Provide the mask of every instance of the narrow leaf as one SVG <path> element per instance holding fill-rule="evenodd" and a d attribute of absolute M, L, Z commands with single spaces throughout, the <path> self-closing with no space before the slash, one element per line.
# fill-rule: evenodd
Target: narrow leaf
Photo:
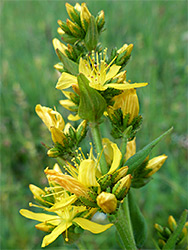
<path fill-rule="evenodd" d="M 175 249 L 176 241 L 177 243 L 178 238 L 180 235 L 185 224 L 187 217 L 187 212 L 188 210 L 184 210 L 184 212 L 182 214 L 178 223 L 178 225 L 174 232 L 172 233 L 164 247 L 162 249 L 164 250 Z"/>
<path fill-rule="evenodd" d="M 126 161 L 124 165 L 128 166 L 129 167 L 128 174 L 132 173 L 136 168 L 140 166 L 145 159 L 149 154 L 151 151 L 157 144 L 159 142 L 167 135 L 173 130 L 173 127 L 171 128 L 156 139 L 146 146 L 143 149 L 139 151 L 134 155 Z"/>
<path fill-rule="evenodd" d="M 56 53 L 57 53 L 59 58 L 63 64 L 65 69 L 70 73 L 74 75 L 78 75 L 79 71 L 78 66 L 78 64 L 71 60 L 62 53 L 61 52 L 59 49 L 56 49 Z"/>
<path fill-rule="evenodd" d="M 78 81 L 80 92 L 80 103 L 78 111 L 78 115 L 83 119 L 87 120 L 90 122 L 94 122 L 98 121 L 103 114 L 103 113 L 106 108 L 106 102 L 104 98 L 94 89 L 89 86 L 89 81 L 83 74 L 79 74 L 78 77 Z"/>
<path fill-rule="evenodd" d="M 138 206 L 135 199 L 133 194 L 132 193 L 130 189 L 128 196 L 129 205 L 129 209 L 130 213 L 132 228 L 133 228 L 133 232 L 136 244 L 138 248 L 140 248 L 144 245 L 147 235 L 147 225 L 145 219 Z"/>

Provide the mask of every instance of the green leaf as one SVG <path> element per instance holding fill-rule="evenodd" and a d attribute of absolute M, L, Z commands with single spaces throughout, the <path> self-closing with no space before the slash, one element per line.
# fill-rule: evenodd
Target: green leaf
<path fill-rule="evenodd" d="M 94 122 L 98 121 L 103 114 L 103 113 L 106 108 L 106 102 L 104 98 L 94 89 L 89 86 L 89 81 L 83 74 L 79 74 L 78 77 L 78 83 L 80 91 L 80 102 L 78 111 L 78 115 L 83 119 L 87 120 L 90 122 Z"/>
<path fill-rule="evenodd" d="M 130 189 L 128 196 L 129 205 L 129 209 L 131 221 L 134 236 L 137 247 L 140 248 L 144 245 L 147 235 L 147 225 L 145 219 L 138 206 L 135 199 L 133 194 Z"/>
<path fill-rule="evenodd" d="M 164 250 L 175 249 L 176 241 L 177 243 L 178 237 L 179 237 L 186 222 L 187 216 L 187 212 L 188 210 L 184 210 L 184 212 L 182 214 L 178 223 L 178 225 L 174 232 L 172 233 L 164 247 L 162 249 Z"/>
<path fill-rule="evenodd" d="M 78 64 L 71 60 L 62 53 L 61 52 L 59 49 L 56 49 L 56 53 L 57 53 L 59 58 L 63 64 L 66 70 L 70 73 L 74 75 L 78 75 L 79 71 L 78 66 Z"/>
<path fill-rule="evenodd" d="M 145 159 L 149 154 L 151 151 L 157 144 L 162 139 L 167 135 L 173 130 L 173 127 L 171 128 L 156 139 L 135 154 L 125 162 L 125 165 L 129 167 L 128 174 L 133 173 L 134 170 L 142 164 Z"/>

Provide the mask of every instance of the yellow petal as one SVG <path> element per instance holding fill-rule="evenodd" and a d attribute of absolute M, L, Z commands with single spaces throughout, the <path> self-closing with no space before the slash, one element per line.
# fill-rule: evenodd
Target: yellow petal
<path fill-rule="evenodd" d="M 114 172 L 119 166 L 122 156 L 121 152 L 117 146 L 117 144 L 113 143 L 111 143 L 111 146 L 113 150 L 113 159 L 110 170 L 109 170 L 108 174 L 110 174 Z"/>
<path fill-rule="evenodd" d="M 107 85 L 109 84 L 105 85 L 102 85 L 98 83 L 95 83 L 91 82 L 90 81 L 89 86 L 100 91 L 103 91 L 107 89 L 109 87 Z"/>
<path fill-rule="evenodd" d="M 86 159 L 88 160 L 83 160 L 80 165 L 79 168 L 78 181 L 82 183 L 84 186 L 88 187 L 93 186 L 97 186 L 99 185 L 96 180 L 95 173 L 96 169 L 95 171 L 95 164 L 94 160 Z"/>
<path fill-rule="evenodd" d="M 59 216 L 51 215 L 43 213 L 35 213 L 25 209 L 22 209 L 19 211 L 21 215 L 25 217 L 30 219 L 35 220 L 42 222 L 47 222 L 47 220 L 50 224 L 54 225 L 58 225 L 60 222 L 61 221 Z"/>
<path fill-rule="evenodd" d="M 107 138 L 103 138 L 102 141 L 102 145 L 103 143 L 105 157 L 108 165 L 111 165 L 111 163 L 113 159 L 113 150 L 111 146 L 112 142 Z"/>
<path fill-rule="evenodd" d="M 78 109 L 75 104 L 75 103 L 68 99 L 64 100 L 60 100 L 59 103 L 65 108 L 71 111 L 75 111 L 72 109 L 76 109 L 74 110 Z"/>
<path fill-rule="evenodd" d="M 72 224 L 71 222 L 66 222 L 68 223 L 62 222 L 51 232 L 51 233 L 43 238 L 42 247 L 44 247 L 48 245 L 54 241 L 57 237 L 69 228 Z"/>
<path fill-rule="evenodd" d="M 143 87 L 148 85 L 148 83 L 137 83 L 127 84 L 129 83 L 122 84 L 111 83 L 104 85 L 108 88 L 109 86 L 109 88 L 113 88 L 121 90 L 136 88 Z"/>
<path fill-rule="evenodd" d="M 73 219 L 73 221 L 74 222 L 84 229 L 96 234 L 103 232 L 112 226 L 113 224 L 102 225 L 91 221 L 84 218 L 77 218 Z"/>
<path fill-rule="evenodd" d="M 62 172 L 58 164 L 56 162 L 53 167 L 53 171 L 54 170 L 57 172 L 62 173 Z"/>
<path fill-rule="evenodd" d="M 91 69 L 90 65 L 88 61 L 81 58 L 80 57 L 79 66 L 79 73 L 83 73 L 87 78 L 91 75 Z"/>
<path fill-rule="evenodd" d="M 79 117 L 79 115 L 75 115 L 75 116 L 71 114 L 68 116 L 68 119 L 72 121 L 76 121 L 82 118 Z"/>
<path fill-rule="evenodd" d="M 118 72 L 120 70 L 121 66 L 118 66 L 114 64 L 114 65 L 111 66 L 107 74 L 106 73 L 106 77 L 105 81 L 107 81 L 114 77 Z"/>
<path fill-rule="evenodd" d="M 66 89 L 72 86 L 72 84 L 77 84 L 77 77 L 74 76 L 68 73 L 64 72 L 63 72 L 61 76 L 58 80 L 56 87 L 58 89 L 63 90 L 61 89 Z"/>
<path fill-rule="evenodd" d="M 55 205 L 48 209 L 50 210 L 47 211 L 55 211 L 63 208 L 73 203 L 77 200 L 77 197 L 74 195 L 71 196 L 66 198 L 61 199 L 61 200 L 60 202 L 56 202 Z"/>
<path fill-rule="evenodd" d="M 136 136 L 134 139 L 128 142 L 126 148 L 126 152 L 125 157 L 126 161 L 136 153 Z"/>

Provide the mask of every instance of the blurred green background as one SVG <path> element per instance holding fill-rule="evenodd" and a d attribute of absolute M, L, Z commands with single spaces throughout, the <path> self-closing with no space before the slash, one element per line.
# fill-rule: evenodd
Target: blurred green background
<path fill-rule="evenodd" d="M 120 47 L 125 43 L 134 43 L 134 48 L 132 54 L 132 58 L 127 66 L 127 76 L 134 82 L 150 82 L 148 87 L 137 90 L 140 100 L 141 114 L 145 117 L 142 129 L 137 136 L 137 150 L 141 148 L 170 127 L 174 125 L 174 132 L 160 143 L 151 155 L 168 154 L 168 159 L 164 166 L 149 184 L 143 188 L 135 191 L 135 195 L 147 220 L 149 232 L 148 239 L 143 249 L 155 249 L 153 241 L 156 237 L 153 228 L 154 223 L 165 225 L 170 214 L 179 219 L 180 214 L 187 206 L 187 158 L 188 138 L 186 134 L 187 130 L 187 113 L 186 84 L 188 69 L 186 65 L 188 35 L 186 13 L 187 15 L 187 1 L 109 1 L 86 1 L 89 9 L 95 16 L 102 8 L 105 12 L 107 30 L 101 35 L 101 42 L 110 49 L 114 46 Z M 50 134 L 35 113 L 34 108 L 37 103 L 51 107 L 55 105 L 66 119 L 68 112 L 60 106 L 58 102 L 63 96 L 55 87 L 58 76 L 53 66 L 58 60 L 53 49 L 51 40 L 55 37 L 60 38 L 56 31 L 58 19 L 66 20 L 65 1 L 35 1 L 4 1 L 1 5 L 1 85 L 1 122 L 0 126 L 1 140 L 1 249 L 40 249 L 42 238 L 45 234 L 34 228 L 35 222 L 24 218 L 18 212 L 20 208 L 28 208 L 28 202 L 33 199 L 28 187 L 30 183 L 41 187 L 45 187 L 45 178 L 43 171 L 46 166 L 53 166 L 56 160 L 50 159 L 46 156 L 46 149 L 41 145 L 41 141 L 47 144 L 51 143 Z M 119 249 L 115 239 L 115 230 L 112 228 L 103 234 L 95 235 L 85 232 L 82 237 L 86 249 L 92 250 L 103 249 Z M 57 241 L 50 245 L 47 249 L 77 249 L 75 245 L 67 246 L 63 245 L 63 238 L 59 237 Z M 85 138 L 84 144 L 88 145 L 89 138 Z M 72 4 L 77 3 L 70 0 Z"/>

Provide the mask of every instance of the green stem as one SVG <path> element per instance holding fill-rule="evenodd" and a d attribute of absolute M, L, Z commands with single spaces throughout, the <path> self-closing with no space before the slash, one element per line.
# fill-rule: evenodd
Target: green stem
<path fill-rule="evenodd" d="M 124 155 L 125 157 L 127 143 L 128 141 L 127 136 L 123 136 L 121 146 L 121 150 L 122 156 L 119 166 L 119 168 L 121 168 L 123 164 L 124 160 Z"/>
<path fill-rule="evenodd" d="M 109 220 L 114 224 L 121 239 L 121 241 L 124 245 L 124 249 L 129 250 L 137 250 L 136 244 L 134 238 L 133 233 L 130 216 L 129 209 L 128 201 L 127 196 L 124 200 L 123 204 L 121 204 L 116 215 L 112 218 L 113 217 L 109 216 Z"/>
<path fill-rule="evenodd" d="M 90 123 L 90 126 L 92 135 L 96 149 L 97 153 L 100 154 L 101 154 L 100 165 L 102 175 L 106 174 L 108 171 L 108 169 L 105 157 L 103 150 L 102 140 L 99 128 L 99 125 L 96 123 Z M 101 153 L 102 151 L 102 155 Z"/>
<path fill-rule="evenodd" d="M 128 139 L 130 136 L 130 134 L 132 130 L 132 126 L 129 126 L 124 132 L 123 134 L 121 146 L 121 150 L 122 156 L 119 166 L 120 169 L 124 163 L 125 159 L 126 150 Z"/>

